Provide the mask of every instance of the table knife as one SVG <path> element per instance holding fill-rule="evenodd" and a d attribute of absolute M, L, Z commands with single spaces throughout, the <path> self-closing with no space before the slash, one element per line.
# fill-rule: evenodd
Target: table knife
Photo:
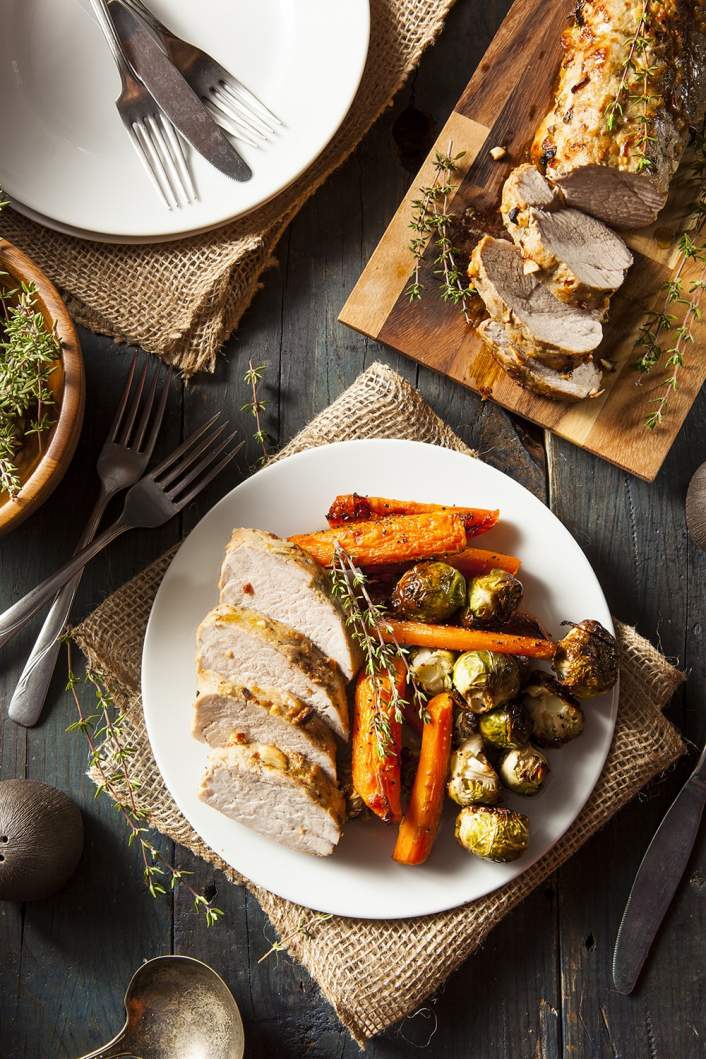
<path fill-rule="evenodd" d="M 153 95 L 156 101 L 178 131 L 193 148 L 223 173 L 239 182 L 251 179 L 252 171 L 241 155 L 214 120 L 200 99 L 177 69 L 171 63 L 143 21 L 117 0 L 112 0 L 110 11 L 116 30 L 135 72 Z"/>
<path fill-rule="evenodd" d="M 706 799 L 706 745 L 694 770 L 667 812 L 655 834 L 642 860 L 632 887 L 617 935 L 613 963 L 613 979 L 616 990 L 624 995 L 632 992 L 658 929 L 668 909 L 685 869 L 697 837 Z"/>

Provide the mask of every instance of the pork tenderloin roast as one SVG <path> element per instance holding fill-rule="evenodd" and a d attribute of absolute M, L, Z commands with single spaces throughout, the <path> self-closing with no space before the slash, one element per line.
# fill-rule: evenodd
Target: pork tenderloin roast
<path fill-rule="evenodd" d="M 579 401 L 597 395 L 601 387 L 602 373 L 592 360 L 580 362 L 574 369 L 563 373 L 546 366 L 522 353 L 512 345 L 502 325 L 492 320 L 486 320 L 479 325 L 478 332 L 498 362 L 512 379 L 521 386 L 542 396 L 567 401 Z"/>
<path fill-rule="evenodd" d="M 296 752 L 285 753 L 277 747 L 259 743 L 246 743 L 215 749 L 210 752 L 199 792 L 201 800 L 237 822 L 295 850 L 320 856 L 330 855 L 339 841 L 344 814 L 344 799 L 338 788 L 321 769 Z"/>

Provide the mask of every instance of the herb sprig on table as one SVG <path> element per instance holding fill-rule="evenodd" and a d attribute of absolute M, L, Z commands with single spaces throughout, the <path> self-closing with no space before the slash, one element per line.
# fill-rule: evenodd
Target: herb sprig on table
<path fill-rule="evenodd" d="M 660 393 L 651 400 L 651 408 L 645 421 L 649 430 L 656 430 L 664 420 L 670 400 L 679 387 L 679 376 L 689 348 L 695 341 L 694 326 L 702 317 L 702 299 L 706 283 L 706 137 L 701 135 L 691 149 L 693 157 L 686 170 L 686 179 L 695 186 L 696 194 L 688 210 L 687 218 L 677 243 L 678 255 L 672 275 L 664 285 L 664 296 L 658 308 L 649 312 L 640 330 L 635 348 L 640 354 L 635 366 L 642 375 L 650 375 L 660 365 L 667 374 L 659 385 Z"/>
<path fill-rule="evenodd" d="M 443 301 L 458 306 L 462 312 L 467 323 L 471 322 L 468 300 L 475 294 L 474 288 L 467 283 L 458 263 L 459 250 L 454 245 L 451 234 L 455 217 L 449 211 L 450 200 L 458 186 L 451 181 L 459 162 L 465 156 L 465 152 L 453 153 L 453 143 L 449 142 L 447 154 L 437 151 L 433 162 L 434 176 L 430 186 L 420 188 L 421 197 L 412 202 L 412 217 L 409 225 L 413 233 L 409 246 L 414 258 L 414 273 L 405 293 L 410 301 L 420 300 L 425 289 L 421 279 L 421 267 L 425 251 L 431 239 L 437 253 L 433 262 L 433 275 L 438 278 L 440 295 Z"/>
<path fill-rule="evenodd" d="M 0 272 L 0 489 L 15 498 L 21 489 L 20 455 L 32 443 L 41 454 L 45 434 L 55 422 L 54 401 L 49 380 L 61 352 L 60 343 L 54 331 L 47 329 L 43 316 L 36 306 L 36 288 L 31 284 L 22 284 L 18 287 L 6 286 L 6 274 Z"/>
<path fill-rule="evenodd" d="M 363 670 L 371 679 L 376 689 L 377 704 L 372 721 L 377 754 L 383 759 L 389 753 L 392 742 L 390 715 L 402 724 L 404 708 L 409 704 L 398 692 L 396 675 L 396 661 L 401 661 L 405 669 L 413 703 L 422 719 L 426 719 L 426 697 L 413 677 L 405 652 L 396 641 L 389 643 L 383 639 L 382 630 L 386 628 L 385 609 L 371 599 L 365 575 L 355 564 L 340 544 L 336 541 L 331 572 L 331 593 L 340 602 L 350 634 L 361 650 L 363 657 Z M 382 679 L 386 682 L 386 705 L 382 703 Z"/>
<path fill-rule="evenodd" d="M 67 727 L 66 732 L 82 732 L 89 747 L 89 766 L 98 776 L 95 798 L 105 793 L 110 797 L 116 810 L 124 817 L 128 830 L 128 846 L 138 845 L 141 854 L 145 884 L 152 897 L 157 898 L 180 885 L 191 895 L 195 911 L 204 916 L 207 928 L 214 925 L 225 913 L 193 888 L 185 879 L 191 873 L 177 868 L 165 859 L 149 838 L 149 829 L 146 825 L 150 816 L 150 810 L 138 804 L 138 793 L 141 785 L 131 774 L 131 762 L 135 754 L 125 727 L 125 718 L 111 698 L 100 675 L 89 666 L 85 671 L 85 683 L 93 689 L 95 696 L 94 712 L 86 713 L 77 690 L 79 681 L 73 670 L 71 644 L 67 639 L 68 690 L 76 707 L 77 720 Z"/>
<path fill-rule="evenodd" d="M 265 371 L 268 366 L 266 362 L 255 364 L 251 358 L 248 363 L 248 367 L 243 378 L 246 385 L 250 390 L 250 400 L 241 406 L 241 411 L 249 411 L 255 420 L 255 430 L 252 436 L 262 451 L 258 461 L 258 465 L 264 465 L 270 458 L 269 446 L 271 439 L 264 429 L 262 421 L 262 416 L 267 407 L 267 403 L 260 398 L 259 387 L 263 379 Z"/>

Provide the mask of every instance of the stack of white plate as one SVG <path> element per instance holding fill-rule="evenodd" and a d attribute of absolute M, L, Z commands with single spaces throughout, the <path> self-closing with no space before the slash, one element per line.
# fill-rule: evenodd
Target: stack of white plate
<path fill-rule="evenodd" d="M 359 85 L 367 54 L 369 34 L 368 0 L 148 0 L 153 12 L 175 32 L 210 53 L 263 100 L 286 124 L 273 143 L 261 150 L 238 144 L 254 173 L 247 183 L 233 182 L 192 151 L 189 159 L 201 201 L 169 212 L 158 199 L 130 143 L 114 104 L 121 88 L 118 72 L 87 0 L 5 0 L 0 38 L 0 125 L 3 140 L 0 155 L 0 186 L 18 211 L 60 231 L 103 242 L 146 243 L 174 239 L 219 227 L 253 210 L 283 190 L 312 163 L 340 127 Z"/>

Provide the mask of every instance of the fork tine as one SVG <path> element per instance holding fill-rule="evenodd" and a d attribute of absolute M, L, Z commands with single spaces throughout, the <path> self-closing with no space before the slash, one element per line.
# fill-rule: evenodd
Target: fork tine
<path fill-rule="evenodd" d="M 122 425 L 117 443 L 125 447 L 129 445 L 130 438 L 141 402 L 148 370 L 148 362 L 145 360 L 136 391 L 132 397 L 127 415 L 127 421 Z"/>
<path fill-rule="evenodd" d="M 173 192 L 167 183 L 170 191 L 168 195 L 158 174 L 161 173 L 159 163 L 150 140 L 141 122 L 136 122 L 125 126 L 137 153 L 149 178 L 166 206 L 170 210 L 174 209 Z M 177 209 L 179 204 L 176 202 Z"/>
<path fill-rule="evenodd" d="M 135 436 L 131 447 L 139 452 L 143 440 L 149 418 L 153 407 L 159 371 L 157 364 L 153 372 L 146 400 L 145 400 L 137 427 Z"/>
<path fill-rule="evenodd" d="M 259 107 L 278 125 L 285 127 L 285 123 L 275 114 L 249 89 L 240 81 L 225 71 L 223 83 L 229 86 L 233 91 L 242 93 L 243 97 L 249 101 L 253 107 Z"/>
<path fill-rule="evenodd" d="M 137 352 L 133 351 L 128 375 L 116 413 L 108 435 L 110 441 L 115 442 L 120 424 L 127 402 L 132 385 L 137 361 Z"/>
<path fill-rule="evenodd" d="M 243 440 L 241 443 L 223 457 L 203 478 L 199 480 L 189 492 L 174 502 L 176 509 L 181 510 L 197 496 L 225 467 L 237 454 L 242 448 L 245 443 Z"/>
<path fill-rule="evenodd" d="M 264 135 L 260 134 L 260 141 L 256 140 L 249 132 L 244 131 L 244 127 L 240 125 L 226 109 L 212 99 L 203 98 L 203 102 L 208 110 L 217 122 L 228 134 L 242 142 L 256 149 L 261 149 L 263 144 L 271 142 Z"/>
<path fill-rule="evenodd" d="M 202 459 L 184 476 L 183 472 L 188 467 L 184 467 L 180 472 L 177 481 L 167 491 L 168 496 L 173 499 L 202 474 L 226 449 L 235 437 L 237 433 L 237 429 L 221 441 L 217 448 L 209 447 Z M 193 458 L 188 464 L 194 463 Z"/>
<path fill-rule="evenodd" d="M 152 143 L 160 162 L 162 171 L 171 188 L 173 194 L 179 208 L 184 204 L 179 196 L 179 190 L 187 205 L 189 201 L 186 189 L 181 182 L 177 167 L 169 149 L 161 123 L 158 119 L 158 115 L 150 114 L 146 117 L 145 122 L 151 134 Z"/>
<path fill-rule="evenodd" d="M 159 431 L 161 427 L 169 394 L 170 385 L 171 372 L 167 372 L 167 377 L 163 384 L 162 391 L 157 409 L 153 419 L 151 430 L 143 451 L 149 461 L 154 448 Z"/>
<path fill-rule="evenodd" d="M 166 478 L 162 478 L 159 483 L 166 492 L 170 492 L 172 486 L 196 460 L 214 444 L 222 434 L 228 423 L 224 423 L 208 434 L 188 451 L 169 472 Z"/>
<path fill-rule="evenodd" d="M 226 115 L 243 126 L 252 135 L 262 137 L 268 140 L 277 133 L 275 129 L 263 121 L 240 101 L 235 99 L 227 90 L 227 86 L 220 84 L 210 90 L 211 101 L 223 110 Z"/>
<path fill-rule="evenodd" d="M 186 196 L 187 200 L 192 203 L 198 200 L 198 196 L 191 173 L 185 157 L 182 143 L 171 122 L 161 113 L 159 118 L 162 129 L 166 139 Z"/>
<path fill-rule="evenodd" d="M 217 421 L 222 413 L 218 412 L 192 434 L 171 453 L 150 473 L 150 477 L 156 479 L 172 466 L 177 459 L 191 448 Z"/>
<path fill-rule="evenodd" d="M 272 134 L 276 133 L 276 128 L 268 122 L 236 93 L 226 81 L 219 84 L 220 91 L 228 97 L 231 106 L 235 106 L 242 120 L 247 122 L 251 127 L 258 127 L 254 124 L 257 123 Z"/>

